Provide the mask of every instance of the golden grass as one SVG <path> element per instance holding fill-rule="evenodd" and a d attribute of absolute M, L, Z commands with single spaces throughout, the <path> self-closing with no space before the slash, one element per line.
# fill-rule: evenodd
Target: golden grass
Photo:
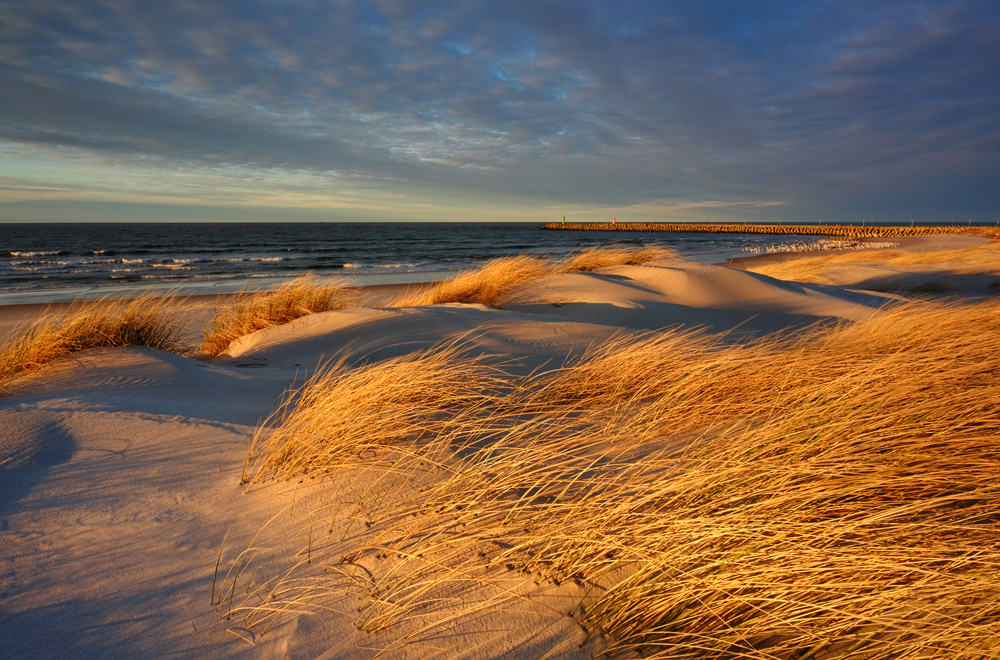
<path fill-rule="evenodd" d="M 495 306 L 517 286 L 542 277 L 551 273 L 551 265 L 547 260 L 529 255 L 517 255 L 494 259 L 477 268 L 461 272 L 452 279 L 443 281 L 414 292 L 408 291 L 386 305 L 390 307 L 405 307 L 452 303 L 474 303 Z"/>
<path fill-rule="evenodd" d="M 647 247 L 638 249 L 623 247 L 610 246 L 587 249 L 571 255 L 556 263 L 553 269 L 554 273 L 588 272 L 602 268 L 623 265 L 637 265 L 676 256 L 675 252 L 667 248 L 661 247 Z"/>
<path fill-rule="evenodd" d="M 306 275 L 273 289 L 261 292 L 242 291 L 229 302 L 216 306 L 211 327 L 204 328 L 205 337 L 200 349 L 202 354 L 215 357 L 221 354 L 238 338 L 265 328 L 286 323 L 306 315 L 358 306 L 361 300 L 360 294 L 348 288 L 318 283 L 312 276 Z"/>
<path fill-rule="evenodd" d="M 828 276 L 840 266 L 851 264 L 886 266 L 919 272 L 945 268 L 956 273 L 1000 275 L 1000 243 L 994 242 L 984 245 L 954 250 L 938 250 L 919 252 L 907 252 L 896 250 L 885 250 L 854 252 L 816 257 L 796 258 L 788 261 L 752 266 L 748 270 L 779 279 L 824 284 L 830 281 Z"/>
<path fill-rule="evenodd" d="M 177 299 L 145 297 L 129 301 L 109 299 L 76 304 L 61 313 L 46 312 L 36 319 L 9 332 L 0 341 L 0 396 L 7 394 L 12 381 L 24 372 L 41 368 L 58 358 L 67 354 L 94 348 L 134 345 L 177 352 L 183 351 L 178 340 L 180 327 L 173 309 Z"/>
<path fill-rule="evenodd" d="M 406 440 L 417 441 L 428 433 L 443 435 L 450 428 L 462 429 L 477 417 L 479 410 L 495 403 L 492 391 L 505 385 L 504 373 L 484 363 L 484 358 L 463 357 L 461 344 L 453 343 L 385 361 L 352 369 L 344 358 L 318 371 L 258 429 L 251 441 L 242 481 L 261 480 L 266 474 L 286 479 L 297 475 L 321 476 L 355 456 Z"/>
<path fill-rule="evenodd" d="M 797 338 L 773 337 L 735 346 L 683 331 L 618 337 L 559 369 L 518 381 L 450 347 L 349 372 L 342 365 L 308 383 L 250 447 L 251 477 L 324 474 L 343 465 L 373 465 L 412 487 L 407 497 L 382 494 L 366 503 L 381 519 L 394 521 L 372 541 L 346 554 L 311 559 L 331 571 L 299 583 L 289 576 L 256 589 L 237 611 L 246 611 L 249 625 L 263 625 L 327 590 L 366 557 L 388 557 L 358 584 L 370 598 L 358 624 L 370 632 L 401 624 L 418 628 L 525 597 L 496 586 L 515 569 L 543 582 L 579 584 L 571 613 L 587 631 L 604 631 L 612 642 L 607 655 L 636 653 L 655 658 L 1000 658 L 1000 355 L 1000 303 L 911 304 L 884 311 L 856 324 L 814 329 Z M 454 589 L 496 589 L 497 596 L 455 608 Z"/>
<path fill-rule="evenodd" d="M 490 260 L 480 267 L 459 273 L 456 277 L 418 291 L 405 293 L 386 305 L 392 307 L 404 307 L 451 303 L 476 303 L 496 307 L 516 287 L 552 274 L 575 272 L 589 272 L 600 268 L 623 265 L 637 265 L 673 256 L 673 252 L 665 248 L 653 247 L 639 249 L 614 246 L 587 249 L 561 260 L 553 260 L 527 255 L 518 255 Z"/>

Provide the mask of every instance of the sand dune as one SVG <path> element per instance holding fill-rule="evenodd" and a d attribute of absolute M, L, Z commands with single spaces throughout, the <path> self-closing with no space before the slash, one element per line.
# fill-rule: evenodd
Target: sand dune
<path fill-rule="evenodd" d="M 969 296 L 993 296 L 1000 292 L 1000 243 L 972 236 L 949 236 L 945 237 L 915 237 L 895 239 L 896 248 L 866 251 L 835 250 L 816 256 L 808 254 L 778 254 L 756 259 L 736 259 L 733 266 L 785 280 L 794 280 L 846 288 L 907 294 L 947 294 Z"/>
<path fill-rule="evenodd" d="M 455 597 L 486 602 L 477 613 L 424 629 L 424 620 L 407 619 L 376 635 L 358 629 L 358 610 L 365 602 L 359 591 L 328 593 L 310 616 L 287 616 L 267 630 L 249 629 L 243 613 L 226 620 L 217 593 L 242 549 L 255 546 L 251 568 L 261 581 L 294 565 L 296 553 L 323 538 L 325 557 L 336 557 L 386 531 L 360 511 L 329 523 L 324 512 L 370 497 L 375 471 L 338 473 L 326 478 L 269 482 L 248 489 L 239 483 L 249 440 L 258 424 L 278 407 L 286 390 L 299 384 L 323 362 L 349 353 L 349 364 L 372 363 L 405 355 L 460 336 L 470 355 L 500 356 L 514 375 L 557 364 L 623 332 L 679 327 L 730 333 L 724 341 L 825 323 L 861 321 L 901 297 L 832 286 L 781 281 L 756 273 L 673 260 L 551 276 L 517 289 L 500 309 L 474 303 L 405 308 L 360 308 L 317 313 L 237 339 L 220 358 L 207 362 L 142 348 L 99 349 L 76 354 L 18 381 L 12 395 L 0 401 L 0 625 L 0 655 L 12 658 L 372 658 L 382 649 L 386 658 L 590 658 L 609 642 L 600 633 L 589 636 L 567 612 L 583 597 L 586 588 L 573 582 L 537 584 L 533 575 L 514 571 L 484 574 L 492 587 Z M 233 593 L 231 602 L 240 603 L 246 593 Z"/>

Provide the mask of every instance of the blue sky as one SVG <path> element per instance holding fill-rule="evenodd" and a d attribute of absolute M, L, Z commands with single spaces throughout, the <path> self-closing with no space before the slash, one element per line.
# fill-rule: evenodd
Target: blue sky
<path fill-rule="evenodd" d="M 262 1 L 0 0 L 0 221 L 147 220 L 466 220 L 549 221 L 565 215 L 574 220 L 697 221 L 996 221 L 1000 216 L 1000 6 L 995 0 L 962 2 L 566 1 L 440 2 Z"/>

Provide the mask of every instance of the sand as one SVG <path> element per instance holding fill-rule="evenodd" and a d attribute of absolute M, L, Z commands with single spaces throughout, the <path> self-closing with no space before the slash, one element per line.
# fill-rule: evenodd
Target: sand
<path fill-rule="evenodd" d="M 210 603 L 216 562 L 222 547 L 224 570 L 260 531 L 254 565 L 276 573 L 303 547 L 316 511 L 335 496 L 349 501 L 357 485 L 347 476 L 321 481 L 270 483 L 247 490 L 239 482 L 249 438 L 259 422 L 276 408 L 284 392 L 325 361 L 346 351 L 369 361 L 404 354 L 461 335 L 474 352 L 502 355 L 523 372 L 564 359 L 625 329 L 654 330 L 670 326 L 701 327 L 734 338 L 799 328 L 812 323 L 855 321 L 873 314 L 895 295 L 831 286 L 785 282 L 735 268 L 668 260 L 650 264 L 555 276 L 518 289 L 502 309 L 464 303 L 402 309 L 366 308 L 316 314 L 244 337 L 215 361 L 201 362 L 160 351 L 139 348 L 103 349 L 76 354 L 19 381 L 12 395 L 0 400 L 0 653 L 9 658 L 323 658 L 424 658 L 585 658 L 599 652 L 605 643 L 598 634 L 581 647 L 585 634 L 564 612 L 580 596 L 573 586 L 536 585 L 519 573 L 499 577 L 502 586 L 525 597 L 494 611 L 407 637 L 407 625 L 374 635 L 357 630 L 358 593 L 331 595 L 326 612 L 287 619 L 263 636 L 243 628 L 238 618 L 226 621 Z M 0 309 L 0 319 L 11 324 L 38 312 L 38 308 Z M 195 318 L 216 302 L 206 299 L 187 302 Z M 369 534 L 360 524 L 343 542 L 345 549 Z M 922 237 L 915 250 L 941 245 Z"/>
<path fill-rule="evenodd" d="M 734 268 L 753 270 L 776 265 L 794 266 L 795 262 L 853 253 L 852 258 L 858 263 L 828 263 L 812 273 L 809 281 L 842 288 L 905 294 L 944 294 L 964 296 L 993 296 L 1000 292 L 1000 272 L 995 268 L 974 267 L 967 264 L 943 262 L 922 264 L 918 262 L 904 266 L 880 262 L 874 258 L 868 259 L 864 257 L 886 252 L 912 254 L 936 250 L 956 251 L 991 244 L 991 239 L 970 236 L 900 237 L 889 239 L 899 247 L 882 250 L 828 250 L 816 252 L 780 253 L 731 260 L 728 265 Z M 769 271 L 765 269 L 765 273 L 785 277 L 781 272 Z M 866 239 L 861 242 L 877 242 L 881 239 Z"/>

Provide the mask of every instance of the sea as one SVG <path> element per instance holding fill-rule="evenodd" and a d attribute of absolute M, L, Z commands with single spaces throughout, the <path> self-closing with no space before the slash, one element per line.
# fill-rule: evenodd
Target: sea
<path fill-rule="evenodd" d="M 543 231 L 537 223 L 355 223 L 0 224 L 0 304 L 46 303 L 148 294 L 200 295 L 266 289 L 307 273 L 343 285 L 401 284 L 441 280 L 493 258 L 523 253 L 560 257 L 597 245 L 668 246 L 685 258 L 706 263 L 724 263 L 730 258 L 768 251 L 781 251 L 781 241 L 800 242 L 806 237 L 730 234 Z"/>

